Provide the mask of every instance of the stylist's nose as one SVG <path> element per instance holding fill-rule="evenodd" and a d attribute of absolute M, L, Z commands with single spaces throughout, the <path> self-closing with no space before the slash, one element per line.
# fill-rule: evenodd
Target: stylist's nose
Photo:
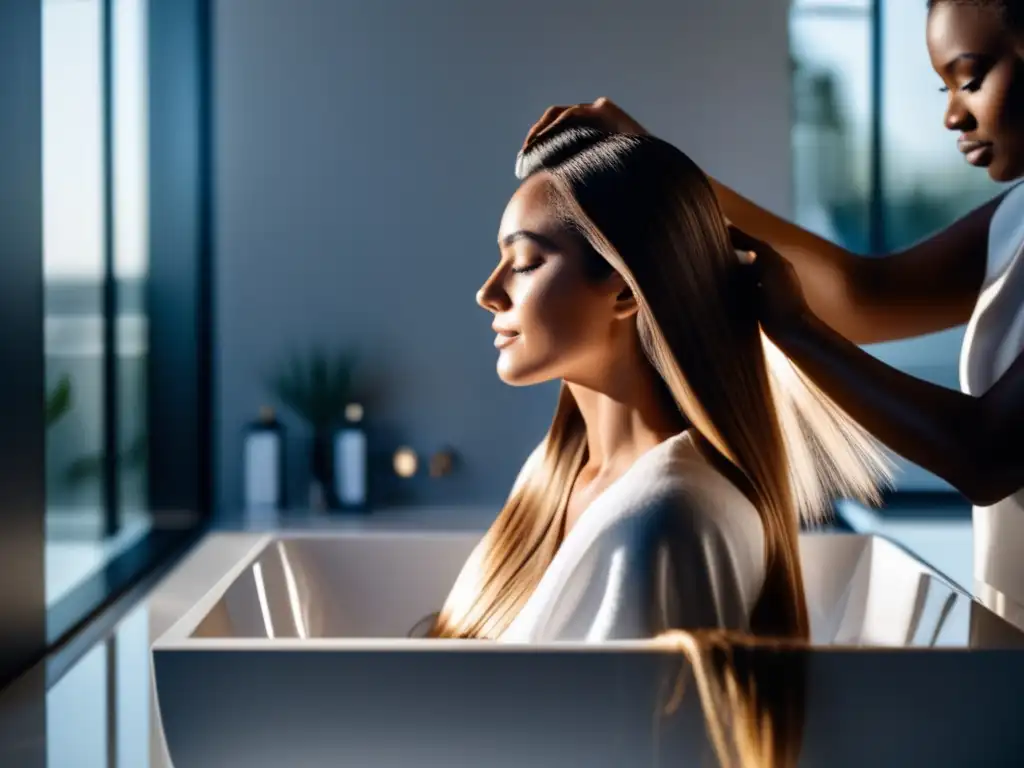
<path fill-rule="evenodd" d="M 949 101 L 945 115 L 944 122 L 947 129 L 952 130 L 967 130 L 970 116 L 969 112 L 963 105 L 960 99 L 954 96 Z"/>

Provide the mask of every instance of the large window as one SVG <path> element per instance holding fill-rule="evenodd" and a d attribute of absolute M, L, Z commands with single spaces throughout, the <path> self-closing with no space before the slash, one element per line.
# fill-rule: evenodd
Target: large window
<path fill-rule="evenodd" d="M 46 515 L 45 585 L 48 639 L 56 641 L 159 557 L 181 532 L 194 530 L 206 511 L 207 397 L 205 264 L 209 261 L 204 233 L 202 170 L 203 34 L 206 3 L 199 0 L 163 4 L 142 0 L 42 0 L 42 82 L 43 248 L 46 408 Z"/>
<path fill-rule="evenodd" d="M 199 537 L 210 512 L 209 252 L 208 109 L 209 0 L 1 0 L 0 11 L 0 165 L 6 177 L 0 188 L 0 358 L 6 366 L 0 384 L 5 416 L 0 443 L 0 689 L 31 666 L 90 617 Z"/>
<path fill-rule="evenodd" d="M 942 125 L 946 102 L 938 76 L 931 69 L 925 41 L 927 6 L 923 0 L 793 0 L 790 19 L 794 98 L 793 152 L 795 168 L 795 219 L 804 226 L 865 256 L 890 252 L 911 245 L 943 228 L 999 191 L 983 171 L 968 166 L 955 148 L 955 136 Z M 956 329 L 939 334 L 869 347 L 868 352 L 913 375 L 949 387 L 957 387 L 958 356 L 963 330 Z M 948 484 L 907 463 L 898 479 L 900 490 L 948 490 Z"/>
<path fill-rule="evenodd" d="M 145 1 L 141 0 L 46 0 L 42 3 L 45 332 L 47 396 L 47 445 L 46 584 L 47 606 L 55 607 L 148 532 L 150 522 L 145 503 L 145 366 L 146 334 L 144 290 L 147 250 Z"/>

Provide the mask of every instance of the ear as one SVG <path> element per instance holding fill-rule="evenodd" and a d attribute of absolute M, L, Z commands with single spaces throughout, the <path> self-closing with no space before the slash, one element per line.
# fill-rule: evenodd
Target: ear
<path fill-rule="evenodd" d="M 635 316 L 639 310 L 639 306 L 635 296 L 632 290 L 625 282 L 622 277 L 616 274 L 614 278 L 617 290 L 616 290 L 613 310 L 615 318 L 619 320 L 624 320 Z"/>

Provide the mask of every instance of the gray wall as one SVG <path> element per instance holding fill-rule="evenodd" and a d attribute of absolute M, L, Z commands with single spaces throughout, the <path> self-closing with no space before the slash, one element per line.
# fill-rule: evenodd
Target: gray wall
<path fill-rule="evenodd" d="M 489 321 L 472 297 L 496 260 L 495 234 L 500 214 L 515 185 L 513 159 L 526 130 L 547 105 L 611 96 L 721 179 L 781 214 L 789 213 L 791 167 L 787 0 L 635 0 L 628 5 L 608 0 L 488 0 L 218 0 L 215 19 L 216 127 L 216 409 L 219 436 L 218 497 L 223 511 L 235 512 L 240 504 L 240 433 L 268 396 L 262 382 L 268 370 L 293 347 L 320 342 L 357 347 L 383 386 L 371 412 L 380 446 L 388 450 L 403 441 L 424 454 L 450 443 L 463 458 L 458 473 L 444 480 L 416 479 L 409 494 L 391 497 L 409 503 L 495 503 L 503 499 L 523 457 L 543 433 L 552 411 L 555 388 L 509 389 L 496 379 Z M 291 461 L 290 490 L 303 494 L 305 455 Z M 290 421 L 296 441 L 302 426 Z"/>

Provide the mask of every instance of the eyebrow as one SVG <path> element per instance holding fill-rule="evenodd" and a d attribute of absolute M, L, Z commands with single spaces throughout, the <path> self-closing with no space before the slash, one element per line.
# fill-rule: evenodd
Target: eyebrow
<path fill-rule="evenodd" d="M 506 248 L 520 240 L 528 240 L 533 242 L 547 250 L 555 251 L 559 250 L 557 244 L 550 238 L 535 232 L 524 230 L 518 230 L 507 235 L 499 241 L 500 248 Z"/>
<path fill-rule="evenodd" d="M 974 63 L 982 63 L 987 60 L 987 57 L 979 54 L 969 53 L 961 53 L 946 63 L 943 68 L 945 72 L 953 69 L 953 67 L 962 61 L 966 61 Z"/>

